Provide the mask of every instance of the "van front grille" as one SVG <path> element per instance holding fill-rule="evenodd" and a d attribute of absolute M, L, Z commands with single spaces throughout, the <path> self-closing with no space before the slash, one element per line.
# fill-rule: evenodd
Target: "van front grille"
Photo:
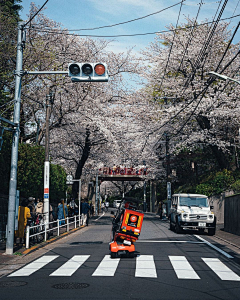
<path fill-rule="evenodd" d="M 207 220 L 207 215 L 197 214 L 190 214 L 189 217 L 192 221 L 192 219 L 203 220 Z"/>

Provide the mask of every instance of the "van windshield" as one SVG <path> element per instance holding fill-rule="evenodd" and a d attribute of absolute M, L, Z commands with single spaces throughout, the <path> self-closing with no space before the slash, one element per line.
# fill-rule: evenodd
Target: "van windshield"
<path fill-rule="evenodd" d="M 179 205 L 182 206 L 191 206 L 204 207 L 208 207 L 208 202 L 206 197 L 179 197 Z"/>

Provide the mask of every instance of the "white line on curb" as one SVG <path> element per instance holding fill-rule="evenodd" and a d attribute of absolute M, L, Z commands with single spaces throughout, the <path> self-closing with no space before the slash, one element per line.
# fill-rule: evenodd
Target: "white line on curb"
<path fill-rule="evenodd" d="M 206 244 L 222 254 L 228 258 L 234 258 L 234 257 L 230 255 L 226 252 L 215 246 L 206 240 L 201 237 L 197 235 L 193 235 L 196 237 L 200 240 L 204 242 Z"/>

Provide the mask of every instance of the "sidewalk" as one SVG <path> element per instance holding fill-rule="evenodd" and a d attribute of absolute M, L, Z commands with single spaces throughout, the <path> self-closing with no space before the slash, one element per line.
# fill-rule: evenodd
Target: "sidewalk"
<path fill-rule="evenodd" d="M 87 226 L 81 226 L 76 228 L 72 228 L 71 227 L 69 231 L 66 231 L 65 227 L 60 231 L 60 235 L 58 237 L 57 235 L 53 236 L 49 239 L 47 241 L 43 241 L 39 243 L 33 245 L 28 249 L 26 249 L 25 244 L 17 244 L 19 245 L 14 244 L 13 250 L 14 254 L 12 255 L 7 255 L 5 254 L 6 248 L 6 241 L 0 241 L 0 270 L 4 268 L 8 263 L 11 264 L 18 258 L 22 258 L 33 252 L 59 240 L 72 234 L 86 227 Z M 95 219 L 97 217 L 92 217 L 91 220 Z M 1 276 L 1 270 L 0 272 L 0 278 Z"/>
<path fill-rule="evenodd" d="M 209 238 L 215 242 L 220 244 L 230 249 L 235 252 L 235 253 L 240 254 L 240 236 L 224 231 L 224 224 L 217 224 L 216 232 L 215 236 L 209 237 Z"/>

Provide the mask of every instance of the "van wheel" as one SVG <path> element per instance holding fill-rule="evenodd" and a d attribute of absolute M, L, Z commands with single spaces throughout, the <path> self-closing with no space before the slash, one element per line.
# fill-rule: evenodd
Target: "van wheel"
<path fill-rule="evenodd" d="M 209 228 L 208 231 L 208 235 L 211 236 L 215 235 L 216 229 L 217 228 Z"/>
<path fill-rule="evenodd" d="M 180 234 L 182 231 L 182 229 L 178 221 L 176 221 L 175 230 L 177 234 Z"/>

